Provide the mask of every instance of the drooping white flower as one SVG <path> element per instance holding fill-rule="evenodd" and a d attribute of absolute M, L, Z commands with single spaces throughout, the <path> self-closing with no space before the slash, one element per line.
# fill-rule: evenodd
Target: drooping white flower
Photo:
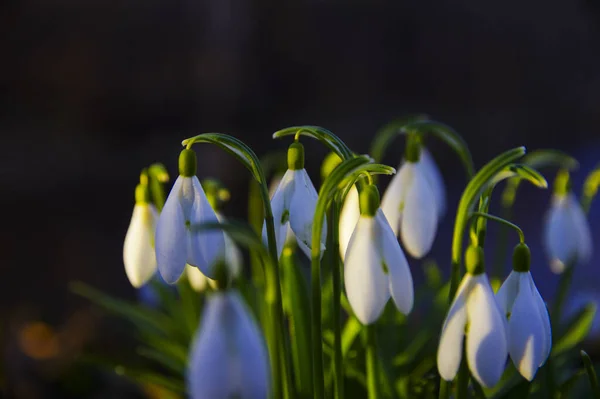
<path fill-rule="evenodd" d="M 349 241 L 353 233 L 360 216 L 359 195 L 356 186 L 353 186 L 346 196 L 340 213 L 339 222 L 339 246 L 341 259 L 344 260 Z"/>
<path fill-rule="evenodd" d="M 548 312 L 543 300 L 540 295 L 529 271 L 525 272 L 512 271 L 499 290 L 496 297 L 502 311 L 509 316 L 508 323 L 508 347 L 510 356 L 515 366 L 523 377 L 532 382 L 539 367 L 543 365 L 549 356 L 552 346 L 551 327 Z"/>
<path fill-rule="evenodd" d="M 412 310 L 414 297 L 412 276 L 407 261 L 391 228 L 379 206 L 379 196 L 375 186 L 366 186 L 361 193 L 361 214 L 348 245 L 344 262 L 344 274 L 346 293 L 351 306 L 357 318 L 365 325 L 375 322 L 381 314 L 387 302 L 391 296 L 398 310 L 404 314 L 408 314 Z"/>
<path fill-rule="evenodd" d="M 592 254 L 592 244 L 590 228 L 584 213 L 575 195 L 569 192 L 565 194 L 553 194 L 552 203 L 547 217 L 544 236 L 546 249 L 549 255 L 551 268 L 554 273 L 562 273 L 568 264 L 575 263 L 583 263 L 588 262 Z"/>
<path fill-rule="evenodd" d="M 457 374 L 463 354 L 463 339 L 466 333 L 466 350 L 467 362 L 472 375 L 480 384 L 486 387 L 492 387 L 498 382 L 504 370 L 508 351 L 508 342 L 506 320 L 499 307 L 486 275 L 481 268 L 478 274 L 466 273 L 458 289 L 443 326 L 437 354 L 437 363 L 439 374 L 444 380 L 451 381 Z"/>
<path fill-rule="evenodd" d="M 430 152 L 425 147 L 421 147 L 420 160 L 417 164 L 423 171 L 427 179 L 434 194 L 437 206 L 438 214 L 438 221 L 445 215 L 446 207 L 446 188 L 441 173 Z"/>
<path fill-rule="evenodd" d="M 154 236 L 158 215 L 154 206 L 146 201 L 137 201 L 134 207 L 132 218 L 125 238 L 123 252 L 123 259 L 127 276 L 133 287 L 138 288 L 146 284 L 156 271 L 157 265 L 154 247 Z"/>
<path fill-rule="evenodd" d="M 429 178 L 422 165 L 422 160 L 416 162 L 406 161 L 400 168 L 399 172 L 392 179 L 382 199 L 381 207 L 395 234 L 400 234 L 404 247 L 410 255 L 416 258 L 421 258 L 429 252 L 434 241 L 437 230 L 439 207 L 435 192 L 432 188 Z"/>
<path fill-rule="evenodd" d="M 269 396 L 270 370 L 267 350 L 260 330 L 237 292 L 230 291 L 215 293 L 209 296 L 204 309 L 201 326 L 197 331 L 191 350 L 187 381 L 189 393 L 192 399 L 228 399 L 232 398 L 249 399 L 265 399 Z"/>
<path fill-rule="evenodd" d="M 241 251 L 228 234 L 225 234 L 225 256 L 224 261 L 228 269 L 228 275 L 234 279 L 240 275 L 242 268 L 243 257 Z M 207 284 L 214 288 L 216 288 L 215 281 L 207 277 L 196 267 L 186 264 L 186 275 L 190 284 L 195 291 L 202 292 L 206 289 Z M 223 215 L 218 212 L 215 212 L 219 221 L 224 221 L 225 219 Z"/>
<path fill-rule="evenodd" d="M 288 168 L 271 199 L 271 204 L 275 227 L 275 232 L 278 255 L 280 257 L 284 246 L 289 225 L 295 236 L 299 246 L 307 256 L 311 257 L 312 239 L 312 225 L 318 194 L 304 167 L 304 151 L 301 143 L 293 143 L 288 150 Z M 325 248 L 324 243 L 326 239 L 326 233 L 327 229 L 325 220 L 321 240 L 321 253 Z M 263 223 L 263 241 L 267 239 L 266 223 Z"/>
<path fill-rule="evenodd" d="M 225 240 L 223 232 L 217 230 L 198 232 L 192 232 L 191 226 L 197 224 L 205 222 L 217 222 L 218 218 L 208 201 L 201 185 L 195 174 L 195 165 L 186 169 L 182 167 L 181 157 L 191 157 L 192 150 L 183 150 L 180 159 L 180 175 L 175 182 L 161 213 L 157 224 L 155 240 L 158 269 L 166 282 L 171 284 L 176 282 L 184 271 L 186 263 L 199 268 L 203 274 L 209 277 L 213 277 L 214 265 L 225 257 Z M 195 153 L 193 159 L 195 163 Z"/>

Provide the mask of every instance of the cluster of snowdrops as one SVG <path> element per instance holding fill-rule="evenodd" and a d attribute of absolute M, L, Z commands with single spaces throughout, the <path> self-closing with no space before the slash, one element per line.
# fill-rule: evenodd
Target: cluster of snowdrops
<path fill-rule="evenodd" d="M 524 232 L 505 215 L 493 216 L 489 210 L 494 187 L 504 181 L 503 209 L 509 209 L 515 200 L 519 182 L 526 181 L 540 188 L 548 188 L 540 169 L 558 170 L 552 189 L 552 200 L 543 231 L 549 264 L 565 281 L 565 293 L 574 267 L 591 259 L 592 241 L 586 214 L 597 190 L 600 174 L 596 169 L 586 180 L 580 202 L 571 188 L 570 172 L 577 168 L 577 160 L 557 150 L 540 150 L 527 154 L 523 146 L 506 151 L 476 171 L 466 144 L 452 128 L 419 115 L 390 123 L 376 136 L 370 155 L 359 155 L 329 130 L 313 126 L 292 127 L 274 133 L 274 138 L 291 140 L 285 159 L 287 171 L 267 182 L 267 168 L 248 146 L 232 136 L 210 132 L 184 140 L 179 160 L 179 174 L 167 197 L 163 189 L 168 177 L 164 168 L 144 168 L 135 192 L 135 207 L 124 245 L 124 266 L 131 285 L 140 289 L 158 273 L 169 284 L 188 284 L 201 293 L 204 306 L 189 352 L 184 378 L 187 394 L 193 398 L 290 398 L 359 397 L 348 390 L 348 380 L 355 373 L 368 398 L 415 396 L 447 398 L 487 397 L 498 393 L 497 386 L 506 384 L 508 367 L 516 371 L 507 390 L 524 381 L 527 395 L 546 389 L 529 384 L 546 364 L 553 348 L 553 325 L 546 303 L 536 288 Z M 436 333 L 437 351 L 435 365 L 428 364 L 409 392 L 385 380 L 390 378 L 378 325 L 407 316 L 428 297 L 418 294 L 407 258 L 426 259 L 435 239 L 439 222 L 449 218 L 443 178 L 425 144 L 428 139 L 440 139 L 454 150 L 468 177 L 454 219 L 452 251 L 445 274 L 451 276 L 440 291 L 446 312 L 445 320 Z M 220 210 L 229 193 L 215 179 L 199 183 L 194 144 L 219 145 L 243 164 L 254 178 L 253 194 L 260 202 L 258 224 L 225 219 Z M 488 224 L 494 223 L 515 241 L 504 251 L 512 255 L 512 268 L 499 288 L 490 283 L 486 269 L 484 246 Z M 303 138 L 316 139 L 332 151 L 322 166 L 323 181 L 318 192 L 305 169 Z M 405 138 L 404 155 L 398 170 L 379 163 L 397 135 Z M 351 347 L 359 334 L 362 360 L 350 367 Z M 589 357 L 583 354 L 593 393 L 598 389 Z M 283 283 L 281 275 L 291 255 L 298 261 Z M 378 188 L 378 175 L 394 175 L 384 192 Z M 420 331 L 403 326 L 405 335 L 419 336 Z M 559 377 L 549 368 L 547 377 L 562 385 Z M 255 296 L 250 300 L 244 287 L 253 285 Z M 347 332 L 351 323 L 357 333 Z M 308 261 L 310 268 L 299 265 Z"/>

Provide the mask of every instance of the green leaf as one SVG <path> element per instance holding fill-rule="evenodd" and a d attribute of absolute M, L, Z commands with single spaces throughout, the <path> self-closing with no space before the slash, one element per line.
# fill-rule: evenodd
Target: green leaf
<path fill-rule="evenodd" d="M 310 137 L 320 141 L 332 151 L 336 153 L 341 159 L 349 159 L 353 157 L 353 153 L 342 140 L 330 131 L 324 128 L 317 126 L 310 126 L 295 126 L 286 128 L 278 131 L 273 134 L 274 139 L 297 134 Z"/>
<path fill-rule="evenodd" d="M 176 330 L 172 325 L 172 320 L 162 313 L 121 300 L 112 297 L 81 282 L 72 282 L 69 289 L 76 294 L 82 296 L 99 305 L 108 311 L 118 316 L 135 324 L 141 330 L 152 330 L 161 332 L 167 335 L 177 335 Z"/>
<path fill-rule="evenodd" d="M 127 368 L 123 366 L 117 366 L 115 369 L 115 373 L 128 378 L 142 385 L 151 384 L 158 386 L 168 391 L 178 394 L 184 394 L 186 390 L 183 379 L 177 380 L 173 378 L 169 378 L 156 373 L 144 370 L 138 370 Z"/>
<path fill-rule="evenodd" d="M 569 155 L 561 151 L 553 149 L 539 149 L 531 152 L 524 156 L 522 160 L 524 164 L 536 169 L 550 167 L 554 167 L 562 169 L 573 170 L 578 168 L 579 164 L 577 160 Z"/>
<path fill-rule="evenodd" d="M 444 124 L 438 122 L 426 120 L 421 120 L 406 125 L 401 129 L 405 133 L 415 133 L 422 134 L 431 133 L 449 145 L 457 154 L 461 160 L 469 178 L 474 175 L 474 166 L 470 152 L 466 143 L 456 131 L 450 127 Z"/>
<path fill-rule="evenodd" d="M 590 173 L 589 173 L 585 180 L 583 187 L 582 206 L 585 212 L 587 213 L 595 196 L 597 195 L 598 189 L 600 186 L 600 165 L 599 165 Z"/>
<path fill-rule="evenodd" d="M 596 304 L 590 303 L 572 319 L 571 319 L 567 325 L 569 326 L 565 334 L 557 341 L 552 350 L 552 356 L 557 356 L 571 349 L 583 341 L 587 336 L 591 328 L 596 312 Z"/>
<path fill-rule="evenodd" d="M 349 351 L 356 339 L 360 334 L 363 327 L 361 323 L 355 317 L 351 316 L 347 320 L 342 332 L 342 352 L 343 358 L 346 358 Z"/>
<path fill-rule="evenodd" d="M 154 361 L 159 364 L 176 373 L 183 376 L 185 372 L 187 366 L 186 362 L 182 362 L 175 358 L 164 353 L 157 349 L 145 347 L 141 347 L 137 349 L 137 353 L 141 356 L 147 359 Z"/>
<path fill-rule="evenodd" d="M 243 164 L 252 174 L 255 179 L 260 183 L 266 183 L 265 176 L 258 158 L 251 148 L 240 140 L 227 134 L 217 133 L 205 133 L 183 140 L 182 145 L 186 146 L 189 148 L 196 143 L 208 143 L 215 144 L 231 154 Z"/>
<path fill-rule="evenodd" d="M 570 393 L 582 376 L 586 374 L 585 370 L 580 369 L 576 371 L 566 380 L 562 383 L 559 389 L 560 393 L 560 398 L 567 399 L 571 397 Z"/>
<path fill-rule="evenodd" d="M 300 269 L 295 252 L 295 245 L 292 247 L 286 246 L 283 251 L 280 262 L 283 278 L 283 290 L 287 305 L 286 308 L 290 321 L 289 326 L 291 338 L 292 357 L 295 368 L 296 386 L 300 393 L 307 395 L 311 395 L 312 391 L 312 361 L 311 356 L 312 350 L 310 332 L 310 301 L 308 295 L 308 288 L 305 278 Z"/>
<path fill-rule="evenodd" d="M 534 185 L 539 188 L 548 188 L 548 184 L 546 180 L 543 175 L 536 170 L 524 164 L 510 164 L 495 176 L 489 184 L 492 186 L 494 186 L 503 180 L 513 178 L 517 178 L 520 180 L 526 180 Z"/>
<path fill-rule="evenodd" d="M 395 137 L 403 133 L 403 128 L 410 123 L 429 119 L 427 115 L 421 114 L 417 114 L 415 115 L 407 115 L 389 123 L 382 128 L 377 132 L 373 141 L 372 140 L 371 148 L 369 153 L 373 158 L 375 162 L 381 162 L 386 151 Z"/>
<path fill-rule="evenodd" d="M 600 399 L 600 389 L 595 369 L 593 364 L 589 356 L 585 351 L 581 350 L 580 352 L 584 365 L 590 384 L 594 399 Z"/>

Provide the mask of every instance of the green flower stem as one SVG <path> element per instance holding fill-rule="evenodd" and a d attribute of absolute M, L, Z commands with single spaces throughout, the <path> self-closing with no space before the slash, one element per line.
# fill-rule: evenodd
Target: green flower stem
<path fill-rule="evenodd" d="M 339 213 L 341 202 L 335 200 L 330 207 L 329 218 L 330 233 L 328 237 L 327 248 L 332 270 L 333 308 L 333 325 L 334 337 L 333 348 L 334 352 L 333 367 L 335 381 L 334 388 L 334 398 L 339 399 L 344 397 L 343 381 L 344 379 L 343 372 L 341 324 L 341 275 L 339 257 Z"/>
<path fill-rule="evenodd" d="M 489 214 L 481 212 L 472 212 L 471 215 L 472 218 L 477 218 L 479 217 L 494 221 L 513 229 L 518 232 L 520 243 L 524 243 L 525 239 L 523 231 L 516 225 L 502 218 Z"/>
<path fill-rule="evenodd" d="M 159 163 L 155 163 L 148 168 L 147 172 L 149 179 L 149 186 L 155 206 L 160 213 L 163 207 L 166 200 L 166 195 L 164 187 L 164 184 L 169 181 L 169 176 L 166 169 L 163 165 Z"/>
<path fill-rule="evenodd" d="M 600 186 L 600 164 L 586 177 L 583 188 L 583 193 L 581 203 L 582 203 L 582 207 L 585 213 L 588 213 L 592 202 L 597 193 Z"/>
<path fill-rule="evenodd" d="M 377 355 L 377 348 L 375 326 L 373 325 L 365 326 L 366 334 L 366 362 L 367 376 L 368 398 L 371 399 L 380 399 L 380 387 L 379 387 L 377 367 L 378 362 Z"/>
<path fill-rule="evenodd" d="M 463 348 L 463 354 L 460 366 L 456 380 L 456 399 L 468 399 L 468 387 L 470 375 L 466 359 L 466 354 Z"/>

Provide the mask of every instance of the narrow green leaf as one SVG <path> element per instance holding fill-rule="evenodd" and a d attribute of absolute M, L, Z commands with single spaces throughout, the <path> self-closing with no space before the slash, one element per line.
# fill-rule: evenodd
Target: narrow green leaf
<path fill-rule="evenodd" d="M 145 358 L 153 361 L 180 375 L 184 375 L 187 365 L 185 362 L 182 362 L 175 358 L 164 353 L 157 349 L 145 347 L 141 347 L 137 349 L 137 353 L 141 356 Z"/>
<path fill-rule="evenodd" d="M 274 139 L 298 134 L 316 139 L 320 141 L 332 151 L 336 153 L 341 159 L 349 159 L 353 157 L 353 153 L 342 140 L 330 131 L 322 127 L 316 126 L 310 126 L 295 126 L 286 128 L 278 131 L 273 134 Z"/>
<path fill-rule="evenodd" d="M 568 328 L 565 334 L 557 341 L 552 350 L 552 356 L 557 356 L 571 349 L 583 341 L 587 336 L 591 328 L 596 312 L 596 304 L 590 303 L 572 319 L 567 323 Z"/>
<path fill-rule="evenodd" d="M 286 246 L 283 251 L 280 261 L 280 265 L 283 273 L 283 290 L 287 305 L 286 308 L 290 321 L 289 325 L 291 338 L 292 357 L 295 367 L 296 386 L 300 393 L 304 395 L 311 395 L 312 391 L 312 363 L 311 356 L 312 350 L 310 332 L 310 301 L 308 295 L 308 287 L 305 278 L 300 269 L 294 249 Z"/>
<path fill-rule="evenodd" d="M 566 380 L 562 383 L 559 389 L 561 399 L 567 399 L 571 397 L 570 394 L 571 391 L 580 379 L 580 378 L 586 374 L 584 370 L 581 369 L 576 371 Z"/>
<path fill-rule="evenodd" d="M 600 186 L 600 163 L 593 171 L 589 173 L 585 180 L 583 187 L 582 206 L 585 212 L 587 213 L 595 196 L 597 195 L 598 189 Z"/>
<path fill-rule="evenodd" d="M 595 369 L 590 357 L 585 351 L 581 350 L 580 352 L 584 365 L 590 384 L 594 399 L 600 399 L 600 388 L 597 377 Z"/>
<path fill-rule="evenodd" d="M 355 317 L 351 316 L 347 320 L 342 332 L 342 350 L 343 358 L 346 358 L 349 351 L 356 339 L 360 334 L 363 327 L 361 323 Z"/>
<path fill-rule="evenodd" d="M 165 315 L 159 312 L 121 300 L 112 297 L 81 282 L 72 282 L 69 289 L 76 294 L 86 298 L 114 314 L 133 323 L 141 330 L 151 329 L 162 332 L 166 335 L 177 335 L 172 325 L 172 321 Z"/>
<path fill-rule="evenodd" d="M 524 164 L 510 164 L 495 176 L 489 184 L 493 187 L 501 181 L 512 178 L 517 178 L 520 180 L 526 180 L 539 188 L 548 188 L 548 183 L 542 174 L 536 170 Z"/>
<path fill-rule="evenodd" d="M 185 385 L 183 379 L 179 380 L 144 370 L 138 370 L 127 368 L 123 366 L 117 366 L 115 369 L 115 373 L 130 379 L 142 385 L 151 384 L 158 386 L 168 391 L 178 394 L 185 394 Z"/>
<path fill-rule="evenodd" d="M 539 149 L 530 152 L 522 158 L 523 163 L 533 168 L 538 169 L 549 167 L 554 167 L 562 169 L 573 170 L 578 168 L 579 164 L 577 160 L 569 155 L 561 151 L 553 149 Z"/>
<path fill-rule="evenodd" d="M 219 133 L 205 133 L 183 140 L 182 145 L 186 146 L 189 148 L 196 143 L 208 143 L 215 144 L 231 154 L 237 159 L 250 171 L 257 182 L 261 183 L 265 182 L 265 177 L 260 162 L 253 150 L 240 140 L 230 135 Z"/>

